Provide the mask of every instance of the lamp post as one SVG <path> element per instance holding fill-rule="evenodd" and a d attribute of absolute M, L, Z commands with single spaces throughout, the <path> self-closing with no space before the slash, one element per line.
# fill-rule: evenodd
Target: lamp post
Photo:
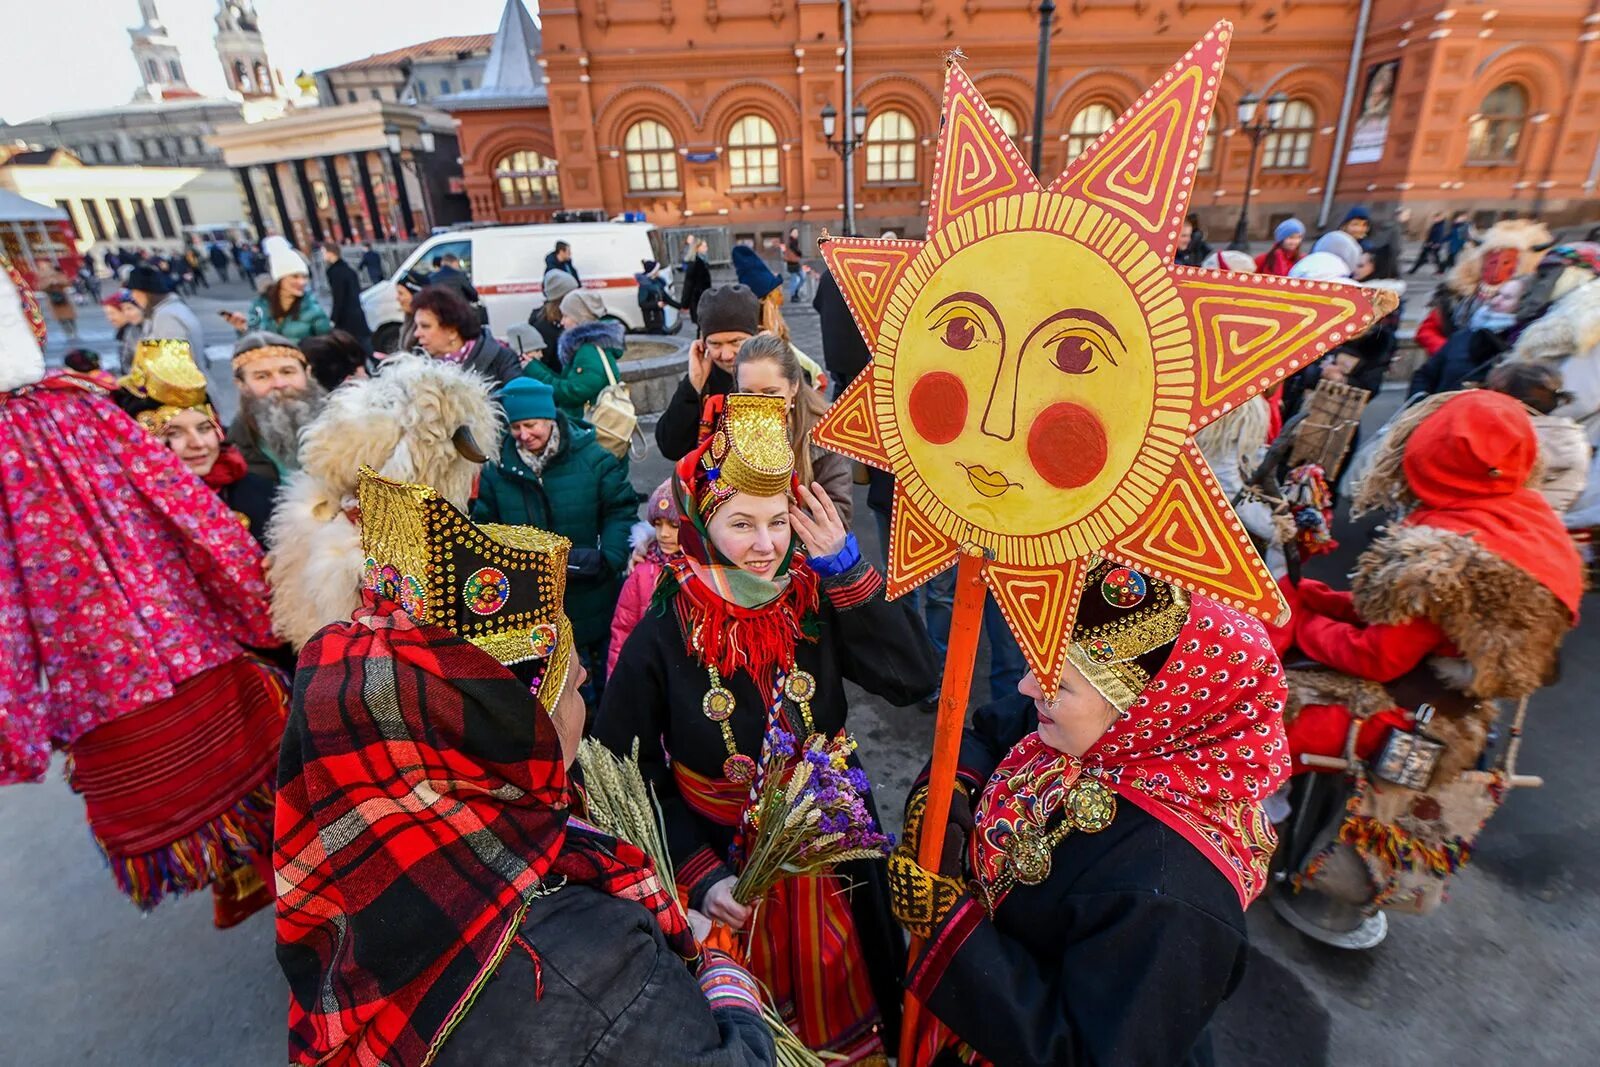
<path fill-rule="evenodd" d="M 1284 93 L 1274 93 L 1267 101 L 1264 113 L 1259 107 L 1260 98 L 1252 92 L 1241 98 L 1238 104 L 1238 128 L 1251 138 L 1251 150 L 1242 205 L 1230 249 L 1248 251 L 1248 215 L 1259 156 L 1260 145 L 1263 137 L 1277 127 L 1283 116 L 1288 100 Z"/>
<path fill-rule="evenodd" d="M 387 125 L 384 130 L 387 146 L 391 154 L 416 176 L 421 194 L 425 225 L 430 235 L 434 224 L 427 177 L 412 149 L 403 144 L 401 132 L 397 126 Z M 424 154 L 431 154 L 436 146 L 433 132 L 425 128 L 419 131 L 420 146 Z M 403 181 L 403 175 L 397 175 L 397 179 Z"/>
<path fill-rule="evenodd" d="M 1031 167 L 1036 175 L 1040 172 L 1043 137 L 1044 115 L 1046 104 L 1051 23 L 1056 9 L 1055 0 L 1042 0 L 1038 8 L 1040 19 L 1040 31 L 1036 75 L 1035 100 L 1033 120 L 1033 141 L 1031 151 Z"/>
<path fill-rule="evenodd" d="M 838 111 L 829 101 L 820 112 L 825 144 L 845 161 L 863 144 L 868 115 L 867 109 L 859 104 L 852 108 L 850 115 L 850 131 L 847 135 L 834 138 L 838 128 Z M 844 227 L 847 235 L 855 235 L 854 190 L 848 186 L 854 183 L 848 183 L 845 192 L 845 204 Z"/>

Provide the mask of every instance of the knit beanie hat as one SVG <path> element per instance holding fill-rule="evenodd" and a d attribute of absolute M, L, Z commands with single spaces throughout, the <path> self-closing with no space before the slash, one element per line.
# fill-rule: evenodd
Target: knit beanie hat
<path fill-rule="evenodd" d="M 563 315 L 571 317 L 580 325 L 596 321 L 607 313 L 603 299 L 598 292 L 579 288 L 569 293 L 561 300 L 560 309 Z"/>
<path fill-rule="evenodd" d="M 1280 222 L 1274 231 L 1274 243 L 1280 243 L 1290 237 L 1298 235 L 1303 236 L 1306 230 L 1304 224 L 1296 218 L 1291 217 Z"/>
<path fill-rule="evenodd" d="M 514 423 L 529 419 L 541 419 L 556 420 L 557 413 L 552 386 L 536 379 L 524 376 L 512 380 L 501 389 L 499 399 L 508 423 Z"/>
<path fill-rule="evenodd" d="M 1366 205 L 1358 204 L 1349 209 L 1340 224 L 1341 230 L 1345 224 L 1347 224 L 1353 220 L 1358 220 L 1366 221 L 1370 224 L 1371 219 L 1370 210 Z"/>
<path fill-rule="evenodd" d="M 546 302 L 554 302 L 559 307 L 563 299 L 570 293 L 579 288 L 579 282 L 569 272 L 562 270 L 549 270 L 542 280 L 542 291 Z"/>
<path fill-rule="evenodd" d="M 763 298 L 770 292 L 780 287 L 782 283 L 778 275 L 770 269 L 755 250 L 746 245 L 734 245 L 731 251 L 731 260 L 739 283 L 747 287 L 759 298 Z"/>
<path fill-rule="evenodd" d="M 646 504 L 644 519 L 651 524 L 663 520 L 679 524 L 682 520 L 682 516 L 672 490 L 672 479 L 669 477 L 652 492 Z"/>
<path fill-rule="evenodd" d="M 710 289 L 702 295 L 697 306 L 697 315 L 701 339 L 719 333 L 735 332 L 753 335 L 760 332 L 761 299 L 749 288 L 741 283 Z"/>
<path fill-rule="evenodd" d="M 262 247 L 268 258 L 268 273 L 272 281 L 276 282 L 287 276 L 297 274 L 309 274 L 309 267 L 306 261 L 285 238 L 277 235 L 272 235 L 263 239 Z"/>

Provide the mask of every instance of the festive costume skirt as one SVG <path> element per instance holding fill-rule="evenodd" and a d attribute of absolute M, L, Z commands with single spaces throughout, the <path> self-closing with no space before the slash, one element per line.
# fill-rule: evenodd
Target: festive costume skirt
<path fill-rule="evenodd" d="M 844 879 L 833 876 L 783 878 L 758 905 L 740 957 L 771 993 L 779 1013 L 808 1048 L 840 1057 L 829 1062 L 842 1064 L 885 1063 L 885 1050 L 878 1030 L 879 1013 Z M 694 813 L 720 826 L 737 827 L 750 798 L 748 785 L 704 777 L 676 762 L 673 770 L 681 795 Z"/>
<path fill-rule="evenodd" d="M 288 705 L 288 691 L 277 671 L 243 655 L 181 683 L 170 698 L 147 705 L 86 733 L 70 746 L 70 783 L 84 797 L 90 830 L 106 856 L 119 887 L 140 909 L 149 910 L 169 894 L 182 894 L 212 885 L 217 895 L 217 925 L 229 925 L 272 900 L 270 882 L 260 877 L 270 860 L 273 837 L 273 804 L 278 752 Z"/>
<path fill-rule="evenodd" d="M 54 747 L 67 745 L 128 711 L 169 699 L 182 682 L 239 656 L 239 645 L 273 646 L 260 548 L 230 510 L 164 446 L 101 394 L 65 377 L 51 377 L 39 386 L 0 395 L 0 784 L 43 778 Z"/>

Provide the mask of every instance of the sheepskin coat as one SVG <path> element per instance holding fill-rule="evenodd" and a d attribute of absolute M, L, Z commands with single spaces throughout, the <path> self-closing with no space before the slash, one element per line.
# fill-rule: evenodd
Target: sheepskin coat
<path fill-rule="evenodd" d="M 491 382 L 453 365 L 423 356 L 397 355 L 385 360 L 377 377 L 349 381 L 333 392 L 319 416 L 304 430 L 300 452 L 301 467 L 284 482 L 267 535 L 271 553 L 272 615 L 277 633 L 298 648 L 326 624 L 348 618 L 359 604 L 359 588 L 364 559 L 355 501 L 360 468 L 367 465 L 389 479 L 430 485 L 465 512 L 479 466 L 459 455 L 451 436 L 464 425 L 485 454 L 494 455 L 500 442 L 499 410 L 490 399 Z"/>

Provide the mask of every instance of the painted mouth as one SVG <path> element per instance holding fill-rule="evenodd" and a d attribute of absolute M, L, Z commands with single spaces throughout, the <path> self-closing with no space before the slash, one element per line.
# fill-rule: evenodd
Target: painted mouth
<path fill-rule="evenodd" d="M 968 465 L 957 461 L 957 465 L 963 469 L 975 491 L 986 498 L 998 498 L 1012 488 L 1022 488 L 1021 484 L 1009 481 L 1003 472 L 990 469 L 982 465 Z"/>

